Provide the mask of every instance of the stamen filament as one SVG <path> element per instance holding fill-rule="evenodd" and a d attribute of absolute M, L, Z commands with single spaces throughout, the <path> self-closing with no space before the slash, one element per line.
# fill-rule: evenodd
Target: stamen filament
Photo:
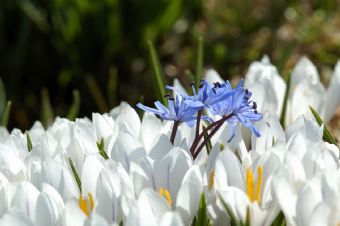
<path fill-rule="evenodd" d="M 166 200 L 170 207 L 172 207 L 172 201 L 171 196 L 169 192 L 166 188 L 160 187 L 159 194 L 166 199 Z"/>
<path fill-rule="evenodd" d="M 94 209 L 94 201 L 91 193 L 88 193 L 89 200 L 88 200 L 81 195 L 80 194 L 79 201 L 79 206 L 83 212 L 84 212 L 86 216 L 89 216 L 91 211 Z M 89 205 L 88 207 L 88 203 L 89 201 Z"/>

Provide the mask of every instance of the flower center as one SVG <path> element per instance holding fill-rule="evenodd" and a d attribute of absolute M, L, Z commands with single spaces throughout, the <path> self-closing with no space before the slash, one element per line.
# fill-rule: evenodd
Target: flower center
<path fill-rule="evenodd" d="M 210 176 L 209 179 L 209 191 L 211 191 L 214 185 L 215 170 L 211 170 Z"/>
<path fill-rule="evenodd" d="M 171 196 L 169 192 L 166 188 L 162 188 L 162 186 L 159 190 L 159 194 L 166 199 L 166 200 L 170 207 L 172 206 L 172 201 Z"/>
<path fill-rule="evenodd" d="M 88 193 L 88 197 L 83 198 L 82 194 L 81 196 L 80 194 L 79 201 L 79 206 L 84 213 L 88 216 L 89 216 L 91 211 L 93 210 L 94 206 L 94 201 L 91 193 Z"/>
<path fill-rule="evenodd" d="M 246 174 L 246 192 L 251 202 L 255 202 L 256 201 L 259 205 L 261 201 L 261 192 L 263 176 L 263 170 L 262 166 L 259 166 L 257 170 L 258 172 L 257 182 L 255 188 L 255 182 L 254 175 L 251 169 L 252 168 L 248 168 Z"/>

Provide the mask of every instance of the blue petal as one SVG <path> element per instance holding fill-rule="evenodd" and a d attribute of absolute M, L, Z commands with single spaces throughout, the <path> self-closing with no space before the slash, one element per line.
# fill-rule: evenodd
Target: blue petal
<path fill-rule="evenodd" d="M 136 106 L 141 109 L 145 111 L 160 115 L 162 113 L 158 110 L 153 108 L 151 108 L 140 103 L 139 102 Z"/>

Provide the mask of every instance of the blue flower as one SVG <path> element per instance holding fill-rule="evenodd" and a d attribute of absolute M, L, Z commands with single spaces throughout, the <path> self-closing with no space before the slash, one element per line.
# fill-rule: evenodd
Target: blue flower
<path fill-rule="evenodd" d="M 174 87 L 170 86 L 166 86 L 166 89 L 168 89 L 172 90 L 176 92 L 182 97 L 187 100 L 191 100 L 191 103 L 196 104 L 196 102 L 201 103 L 202 107 L 203 108 L 207 108 L 225 98 L 228 95 L 225 90 L 229 88 L 225 84 L 225 89 L 216 89 L 217 84 L 219 85 L 217 86 L 221 86 L 219 83 L 215 83 L 215 88 L 211 87 L 209 83 L 202 79 L 197 94 L 196 92 L 194 84 L 192 82 L 191 85 L 193 94 L 194 95 L 190 96 L 178 89 Z M 231 87 L 229 83 L 230 89 L 231 91 Z"/>
<path fill-rule="evenodd" d="M 183 98 L 179 98 L 177 95 L 175 99 L 171 97 L 168 98 L 168 108 L 167 108 L 162 104 L 158 101 L 155 102 L 156 109 L 148 107 L 140 103 L 137 104 L 137 108 L 138 107 L 145 111 L 153 113 L 160 116 L 161 119 L 180 122 L 185 122 L 191 127 L 195 124 L 197 111 L 203 107 L 201 103 L 190 100 L 187 100 Z"/>
<path fill-rule="evenodd" d="M 262 119 L 263 115 L 257 111 L 257 104 L 250 99 L 252 94 L 249 90 L 242 87 L 242 82 L 241 80 L 237 87 L 233 91 L 230 87 L 230 84 L 226 84 L 224 88 L 222 85 L 219 89 L 225 89 L 224 93 L 225 92 L 230 94 L 225 96 L 226 98 L 210 106 L 209 110 L 212 114 L 221 116 L 222 117 L 227 117 L 227 121 L 231 126 L 232 134 L 228 142 L 235 136 L 235 129 L 238 121 L 244 125 L 252 130 L 255 135 L 259 137 L 261 135 L 257 129 L 253 124 L 254 122 Z"/>

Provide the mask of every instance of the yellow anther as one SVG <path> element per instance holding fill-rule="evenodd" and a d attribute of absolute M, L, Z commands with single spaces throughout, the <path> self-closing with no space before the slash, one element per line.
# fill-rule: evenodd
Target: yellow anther
<path fill-rule="evenodd" d="M 168 190 L 164 188 L 161 187 L 159 191 L 159 194 L 164 197 L 167 201 L 170 207 L 172 206 L 172 201 L 171 196 Z"/>
<path fill-rule="evenodd" d="M 256 186 L 256 191 L 255 188 L 255 181 L 253 173 L 251 169 L 249 168 L 247 169 L 246 176 L 246 192 L 251 202 L 258 202 L 260 205 L 261 199 L 261 194 L 263 175 L 263 170 L 262 166 L 259 166 L 258 169 L 258 174 Z"/>
<path fill-rule="evenodd" d="M 214 185 L 214 182 L 215 172 L 213 169 L 210 174 L 209 181 L 209 190 L 211 191 Z"/>
<path fill-rule="evenodd" d="M 88 193 L 88 199 L 85 197 L 84 199 L 82 195 L 80 195 L 79 200 L 79 206 L 86 215 L 89 216 L 91 211 L 93 210 L 94 206 L 94 201 L 91 193 Z"/>
<path fill-rule="evenodd" d="M 252 170 L 249 168 L 247 168 L 246 177 L 246 192 L 251 202 L 255 201 L 254 200 L 254 176 Z"/>
<path fill-rule="evenodd" d="M 261 198 L 262 181 L 263 179 L 263 170 L 262 166 L 259 166 L 258 169 L 257 185 L 256 188 L 256 199 L 259 204 L 260 204 Z"/>

